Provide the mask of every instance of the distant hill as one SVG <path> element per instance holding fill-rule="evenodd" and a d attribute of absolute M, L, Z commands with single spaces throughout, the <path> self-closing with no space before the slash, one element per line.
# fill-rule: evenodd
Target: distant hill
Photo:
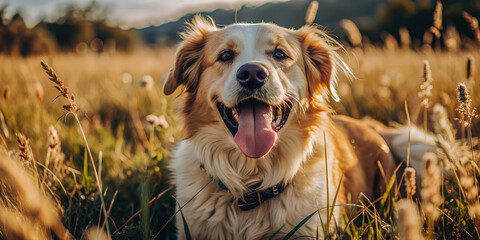
<path fill-rule="evenodd" d="M 344 18 L 350 19 L 358 23 L 373 23 L 378 12 L 378 8 L 388 0 L 365 0 L 361 1 L 355 0 L 319 0 L 319 6 L 316 17 L 315 22 L 326 27 L 327 30 L 338 36 L 344 35 L 339 26 L 339 21 Z M 298 28 L 305 24 L 305 14 L 311 0 L 293 0 L 286 2 L 267 3 L 257 7 L 243 7 L 238 9 L 237 16 L 238 22 L 272 22 L 288 28 Z M 179 41 L 178 33 L 184 29 L 185 23 L 191 20 L 195 13 L 190 13 L 175 21 L 168 22 L 158 26 L 152 26 L 137 30 L 143 42 L 150 44 L 165 44 L 172 45 Z M 201 14 L 211 16 L 219 26 L 231 24 L 235 21 L 235 10 L 218 9 L 210 12 L 201 12 Z"/>

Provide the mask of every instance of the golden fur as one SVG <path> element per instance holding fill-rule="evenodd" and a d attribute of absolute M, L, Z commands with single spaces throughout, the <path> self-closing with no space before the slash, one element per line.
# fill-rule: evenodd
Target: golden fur
<path fill-rule="evenodd" d="M 176 198 L 183 205 L 199 192 L 182 210 L 194 239 L 254 239 L 267 238 L 281 228 L 276 237 L 282 237 L 307 216 L 318 209 L 322 209 L 297 232 L 295 236 L 315 236 L 317 230 L 323 235 L 319 217 L 326 223 L 327 188 L 329 192 L 328 205 L 332 205 L 336 190 L 340 186 L 339 198 L 335 204 L 346 203 L 349 199 L 356 200 L 361 191 L 373 200 L 380 193 L 384 180 L 380 173 L 377 162 L 381 162 L 388 181 L 394 166 L 393 159 L 383 139 L 374 131 L 358 121 L 345 117 L 332 117 L 326 102 L 328 95 L 338 99 L 334 89 L 338 71 L 350 74 L 350 70 L 335 51 L 337 44 L 314 26 L 305 26 L 298 30 L 287 29 L 271 24 L 235 24 L 219 29 L 210 21 L 197 16 L 182 36 L 183 40 L 178 50 L 175 63 L 165 84 L 164 93 L 171 94 L 182 85 L 181 108 L 185 137 L 177 146 L 173 153 L 171 164 L 177 189 Z M 216 105 L 218 101 L 231 108 L 240 102 L 235 74 L 241 64 L 257 61 L 267 67 L 270 74 L 268 82 L 252 96 L 274 106 L 282 105 L 285 101 L 291 102 L 292 110 L 273 147 L 268 154 L 258 159 L 247 158 L 238 148 L 231 134 L 223 122 Z M 248 191 L 248 187 L 258 182 L 262 183 L 259 189 L 265 189 L 279 183 L 288 184 L 284 192 L 249 211 L 239 210 L 236 200 Z M 227 64 L 216 61 L 222 49 L 230 49 L 237 54 L 233 62 Z M 278 62 L 269 55 L 273 48 L 282 48 L 290 58 Z M 185 239 L 181 217 L 177 222 L 179 238 Z M 341 221 L 340 215 L 341 207 L 335 207 L 334 217 L 337 223 Z M 219 180 L 229 189 L 225 191 L 219 187 Z M 334 227 L 333 220 L 330 228 Z"/>

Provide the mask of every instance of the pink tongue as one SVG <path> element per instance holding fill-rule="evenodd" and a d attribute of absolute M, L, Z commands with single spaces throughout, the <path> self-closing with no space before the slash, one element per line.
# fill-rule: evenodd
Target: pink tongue
<path fill-rule="evenodd" d="M 277 136 L 276 132 L 271 128 L 272 116 L 269 105 L 259 102 L 254 102 L 245 104 L 237 109 L 239 117 L 239 125 L 238 130 L 234 137 L 234 140 L 240 149 L 247 157 L 254 158 L 261 158 L 269 152 L 275 143 Z"/>

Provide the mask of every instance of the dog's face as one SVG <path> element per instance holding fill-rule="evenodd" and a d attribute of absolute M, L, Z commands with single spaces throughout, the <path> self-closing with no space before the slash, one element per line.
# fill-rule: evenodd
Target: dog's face
<path fill-rule="evenodd" d="M 192 137 L 197 129 L 213 125 L 218 129 L 218 125 L 229 132 L 233 138 L 239 150 L 249 158 L 260 158 L 269 153 L 276 143 L 279 131 L 289 126 L 294 110 L 299 115 L 306 114 L 312 109 L 321 109 L 320 105 L 324 105 L 323 93 L 330 92 L 335 97 L 337 96 L 331 87 L 335 68 L 338 58 L 320 31 L 312 27 L 305 27 L 296 31 L 287 29 L 271 24 L 234 24 L 219 30 L 210 22 L 197 17 L 183 36 L 184 40 L 177 53 L 175 65 L 166 81 L 164 91 L 167 95 L 173 93 L 180 85 L 184 85 L 187 98 L 183 111 L 187 133 L 187 137 Z"/>

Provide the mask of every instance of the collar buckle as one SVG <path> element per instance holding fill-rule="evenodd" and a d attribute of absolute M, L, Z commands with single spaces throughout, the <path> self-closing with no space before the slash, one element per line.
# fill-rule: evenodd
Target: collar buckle
<path fill-rule="evenodd" d="M 275 196 L 276 196 L 280 193 L 278 188 L 277 185 L 276 185 L 272 187 L 272 192 L 274 195 Z"/>

